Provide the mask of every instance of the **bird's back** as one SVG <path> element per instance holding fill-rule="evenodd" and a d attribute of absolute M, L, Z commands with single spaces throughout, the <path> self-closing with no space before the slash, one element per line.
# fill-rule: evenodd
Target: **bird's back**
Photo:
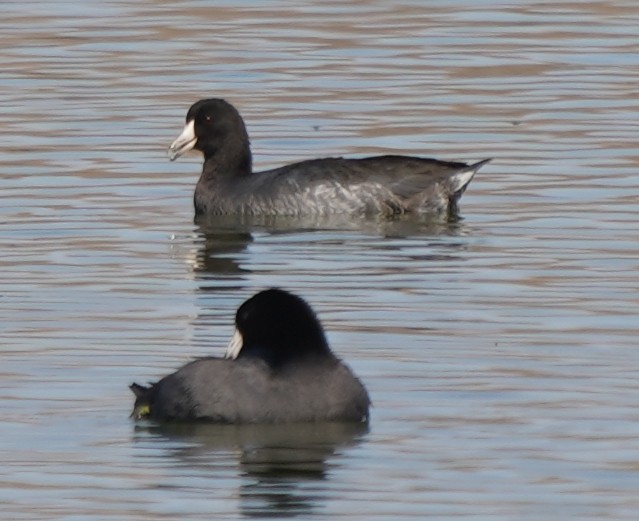
<path fill-rule="evenodd" d="M 335 359 L 318 363 L 298 364 L 275 370 L 271 368 L 262 360 L 252 358 L 233 360 L 206 358 L 192 362 L 155 384 L 150 416 L 159 420 L 197 420 L 224 423 L 285 423 L 331 421 L 362 421 L 368 417 L 369 400 L 365 389 L 348 367 Z"/>
<path fill-rule="evenodd" d="M 441 213 L 447 211 L 452 199 L 458 197 L 482 163 L 470 166 L 463 163 L 446 162 L 425 158 L 389 155 L 358 159 L 332 158 L 314 159 L 291 164 L 275 169 L 254 173 L 238 178 L 229 177 L 225 179 L 202 179 L 196 190 L 195 201 L 200 213 L 219 214 L 231 213 L 284 215 L 371 214 L 393 215 L 409 212 Z"/>

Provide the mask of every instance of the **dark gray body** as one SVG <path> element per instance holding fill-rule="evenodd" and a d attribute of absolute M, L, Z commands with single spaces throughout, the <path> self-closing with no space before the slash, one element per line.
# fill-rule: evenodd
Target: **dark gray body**
<path fill-rule="evenodd" d="M 212 215 L 229 214 L 260 215 L 284 215 L 379 214 L 389 216 L 407 213 L 422 213 L 448 216 L 457 212 L 457 202 L 474 175 L 488 160 L 471 165 L 407 156 L 379 156 L 361 159 L 327 158 L 305 161 L 266 171 L 231 175 L 213 158 L 205 163 L 203 172 L 197 184 L 194 199 L 196 213 Z"/>
<path fill-rule="evenodd" d="M 148 388 L 138 386 L 133 389 L 137 397 L 135 409 L 148 405 L 149 418 L 159 421 L 202 421 L 222 423 L 288 423 L 338 421 L 358 422 L 367 420 L 370 401 L 365 388 L 346 365 L 332 356 L 299 361 L 274 370 L 262 359 L 250 357 L 235 360 L 216 358 L 206 358 L 195 360 Z"/>

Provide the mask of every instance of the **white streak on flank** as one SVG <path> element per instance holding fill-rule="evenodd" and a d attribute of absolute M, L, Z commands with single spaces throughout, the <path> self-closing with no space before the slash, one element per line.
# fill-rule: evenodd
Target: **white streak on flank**
<path fill-rule="evenodd" d="M 168 151 L 169 159 L 172 161 L 179 157 L 193 148 L 197 140 L 194 129 L 194 120 L 190 120 L 185 126 L 182 132 L 173 142 L 170 146 Z"/>
<path fill-rule="evenodd" d="M 225 358 L 230 359 L 236 359 L 238 356 L 243 346 L 243 339 L 241 333 L 236 328 L 234 334 L 227 347 Z"/>

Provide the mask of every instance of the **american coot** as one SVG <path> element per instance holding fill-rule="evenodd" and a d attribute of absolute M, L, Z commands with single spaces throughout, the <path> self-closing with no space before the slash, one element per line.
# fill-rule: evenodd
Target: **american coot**
<path fill-rule="evenodd" d="M 207 357 L 193 361 L 148 387 L 133 383 L 130 387 L 136 397 L 132 418 L 140 419 L 146 417 L 160 421 L 204 421 L 222 423 L 286 423 L 336 421 L 362 422 L 367 420 L 370 401 L 366 390 L 350 369 L 331 352 L 320 323 L 308 304 L 302 299 L 280 289 L 271 289 L 260 292 L 242 304 L 236 315 L 236 333 L 228 348 L 226 358 Z"/>
<path fill-rule="evenodd" d="M 412 212 L 453 216 L 457 213 L 457 202 L 478 169 L 490 160 L 469 164 L 417 157 L 388 155 L 356 159 L 336 157 L 308 160 L 261 172 L 252 172 L 252 159 L 248 134 L 242 117 L 232 105 L 221 99 L 208 99 L 195 102 L 188 111 L 184 130 L 168 149 L 171 161 L 194 148 L 204 154 L 203 170 L 195 190 L 194 201 L 196 214 L 218 215 L 223 214 L 278 215 L 380 214 L 388 216 Z"/>

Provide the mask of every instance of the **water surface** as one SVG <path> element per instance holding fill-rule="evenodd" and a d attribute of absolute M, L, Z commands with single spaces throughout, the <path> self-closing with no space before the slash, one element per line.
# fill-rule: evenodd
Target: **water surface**
<path fill-rule="evenodd" d="M 3 5 L 0 125 L 0 210 L 2 358 L 0 369 L 0 514 L 7 519 L 97 519 L 101 520 L 285 518 L 536 520 L 635 519 L 639 506 L 639 350 L 639 248 L 637 238 L 638 5 L 630 1 L 587 2 L 272 2 L 148 2 L 22 2 Z M 192 194 L 201 163 L 196 154 L 169 164 L 165 149 L 181 129 L 188 105 L 204 96 L 226 97 L 245 115 L 259 169 L 313 156 L 404 153 L 467 161 L 496 158 L 479 173 L 461 201 L 461 223 L 435 223 L 416 220 L 311 222 L 226 220 L 193 223 Z M 326 326 L 331 344 L 366 383 L 374 404 L 369 429 L 209 427 L 178 430 L 131 424 L 129 382 L 155 380 L 195 356 L 224 353 L 236 307 L 248 296 L 268 286 L 282 286 L 307 298 Z"/>

